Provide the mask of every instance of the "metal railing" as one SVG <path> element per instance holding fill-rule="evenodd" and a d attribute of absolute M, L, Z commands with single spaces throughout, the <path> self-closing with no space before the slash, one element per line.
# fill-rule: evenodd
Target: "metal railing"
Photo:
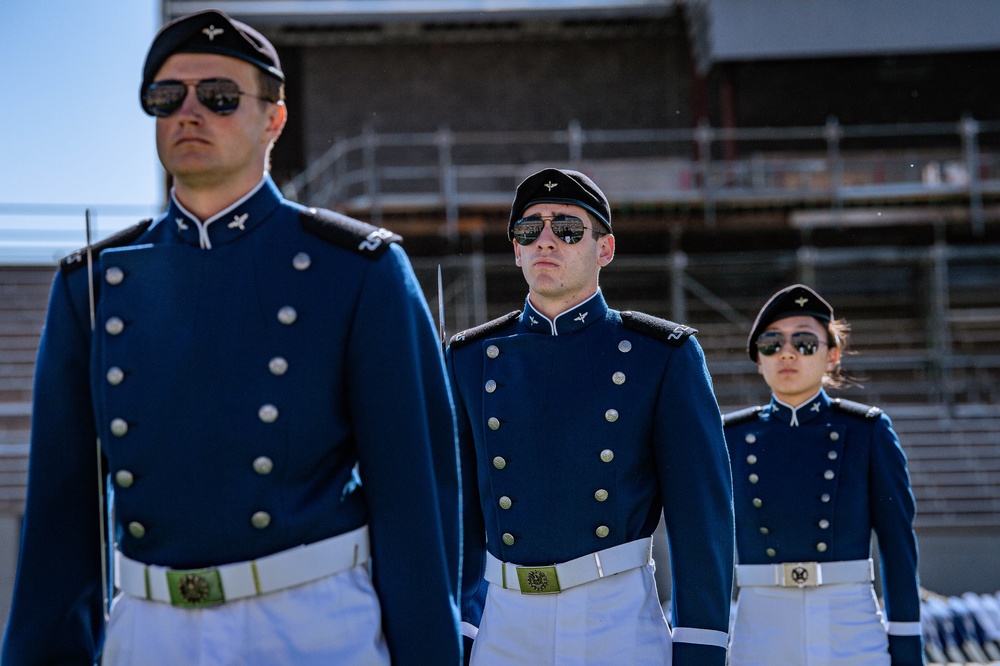
<path fill-rule="evenodd" d="M 692 129 L 584 129 L 576 120 L 560 130 L 473 132 L 442 129 L 420 133 L 379 133 L 368 127 L 358 136 L 340 138 L 284 186 L 286 195 L 314 206 L 364 211 L 376 224 L 390 208 L 444 210 L 448 238 L 457 238 L 459 210 L 465 207 L 506 206 L 518 181 L 541 166 L 558 165 L 587 171 L 616 204 L 681 204 L 701 207 L 707 224 L 713 227 L 720 206 L 798 205 L 827 206 L 835 212 L 864 201 L 960 198 L 976 233 L 981 235 L 984 224 L 983 198 L 1000 194 L 1000 120 L 980 121 L 967 116 L 956 122 L 879 125 L 842 125 L 832 116 L 824 126 L 773 128 L 714 128 L 704 123 Z"/>

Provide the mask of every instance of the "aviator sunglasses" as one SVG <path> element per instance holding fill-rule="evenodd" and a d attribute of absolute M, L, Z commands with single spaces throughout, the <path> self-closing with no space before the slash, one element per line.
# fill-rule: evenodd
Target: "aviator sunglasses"
<path fill-rule="evenodd" d="M 787 341 L 799 354 L 806 356 L 816 353 L 820 345 L 828 343 L 821 341 L 813 332 L 794 332 Z M 786 344 L 786 337 L 780 332 L 773 331 L 763 333 L 759 336 L 756 343 L 758 351 L 761 355 L 770 356 L 778 352 Z"/>
<path fill-rule="evenodd" d="M 274 103 L 276 100 L 242 91 L 234 80 L 223 78 L 210 78 L 196 81 L 165 80 L 151 83 L 142 95 L 142 107 L 150 115 L 158 117 L 168 117 L 180 108 L 187 95 L 188 88 L 193 86 L 198 101 L 209 110 L 219 115 L 229 115 L 237 110 L 242 95 Z"/>
<path fill-rule="evenodd" d="M 583 237 L 586 230 L 595 231 L 602 234 L 605 232 L 585 226 L 584 221 L 578 217 L 559 214 L 552 217 L 550 223 L 553 234 L 567 244 L 577 244 Z M 535 241 L 543 231 L 545 223 L 543 218 L 539 215 L 532 215 L 519 220 L 514 224 L 511 234 L 514 240 L 519 244 L 523 246 L 529 245 Z"/>

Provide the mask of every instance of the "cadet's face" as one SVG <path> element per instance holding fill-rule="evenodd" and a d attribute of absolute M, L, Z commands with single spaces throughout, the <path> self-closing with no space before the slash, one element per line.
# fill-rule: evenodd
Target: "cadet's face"
<path fill-rule="evenodd" d="M 555 316 L 592 295 L 597 290 L 599 271 L 611 261 L 614 255 L 614 237 L 608 233 L 595 240 L 591 232 L 587 230 L 579 243 L 569 244 L 559 239 L 553 234 L 550 223 L 552 215 L 563 214 L 578 217 L 589 227 L 600 229 L 600 225 L 593 222 L 584 209 L 573 205 L 541 203 L 526 208 L 521 217 L 540 215 L 545 222 L 544 229 L 535 241 L 528 245 L 523 246 L 513 241 L 515 260 L 520 267 L 529 287 L 529 295 L 533 306 L 546 316 Z"/>
<path fill-rule="evenodd" d="M 261 178 L 266 166 L 266 156 L 269 143 L 278 136 L 284 121 L 284 105 L 264 102 L 248 96 L 242 96 L 237 110 L 229 115 L 220 115 L 211 111 L 199 102 L 193 88 L 189 87 L 181 107 L 170 116 L 156 119 L 156 138 L 159 157 L 166 170 L 173 175 L 178 186 L 198 188 L 215 187 L 245 181 L 254 184 Z M 235 81 L 243 92 L 260 95 L 256 67 L 240 60 L 222 55 L 179 53 L 168 58 L 155 77 L 155 81 L 173 80 L 194 81 L 211 78 L 226 78 Z"/>
<path fill-rule="evenodd" d="M 826 330 L 820 322 L 811 316 L 795 316 L 777 320 L 767 327 L 765 332 L 776 332 L 782 334 L 786 341 L 777 352 L 769 356 L 758 354 L 758 370 L 776 397 L 783 402 L 796 407 L 817 393 L 827 372 L 833 369 L 839 357 L 839 350 L 828 347 Z M 810 355 L 803 355 L 789 343 L 790 336 L 797 332 L 809 332 L 815 334 L 821 342 L 817 351 Z"/>

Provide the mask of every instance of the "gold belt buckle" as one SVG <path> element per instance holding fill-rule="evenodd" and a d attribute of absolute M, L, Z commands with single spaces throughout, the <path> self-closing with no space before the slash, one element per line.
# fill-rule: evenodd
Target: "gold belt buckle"
<path fill-rule="evenodd" d="M 782 577 L 780 583 L 781 587 L 796 587 L 800 588 L 809 587 L 816 587 L 822 584 L 820 570 L 817 562 L 786 562 L 781 564 L 782 570 Z"/>
<path fill-rule="evenodd" d="M 521 594 L 550 594 L 560 592 L 560 588 L 557 573 L 555 566 L 547 566 L 543 567 L 516 567 L 517 576 Z"/>
<path fill-rule="evenodd" d="M 171 602 L 175 606 L 190 608 L 212 606 L 224 603 L 225 599 L 223 592 L 221 577 L 218 569 L 203 569 L 199 570 L 168 570 L 166 573 Z"/>

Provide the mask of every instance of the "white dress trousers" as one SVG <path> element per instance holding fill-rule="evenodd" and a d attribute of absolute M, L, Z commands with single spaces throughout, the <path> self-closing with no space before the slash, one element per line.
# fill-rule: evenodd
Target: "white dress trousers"
<path fill-rule="evenodd" d="M 104 666 L 146 665 L 151 666 L 304 666 L 338 664 L 388 665 L 390 661 L 381 626 L 380 606 L 365 564 L 317 581 L 257 597 L 239 600 L 204 609 L 182 608 L 125 595 L 117 595 L 112 606 L 102 662 Z"/>

